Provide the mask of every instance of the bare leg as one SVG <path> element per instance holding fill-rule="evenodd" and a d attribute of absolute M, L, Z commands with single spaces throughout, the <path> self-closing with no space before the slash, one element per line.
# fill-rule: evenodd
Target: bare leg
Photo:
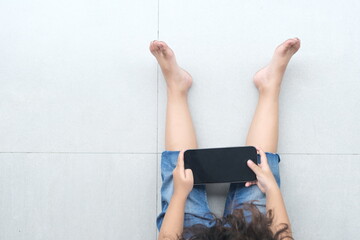
<path fill-rule="evenodd" d="M 255 113 L 247 136 L 246 145 L 257 146 L 266 152 L 271 152 L 275 153 L 277 151 L 278 139 L 278 129 L 279 101 L 279 97 L 282 79 L 288 63 L 293 55 L 295 54 L 300 47 L 300 41 L 297 37 L 293 39 L 289 39 L 277 47 L 274 53 L 273 57 L 268 66 L 265 67 L 256 73 L 254 77 L 254 81 L 255 85 L 259 91 L 259 98 Z"/>
<path fill-rule="evenodd" d="M 198 148 L 195 131 L 192 121 L 188 105 L 187 97 L 188 91 L 192 84 L 192 78 L 190 74 L 180 67 L 178 65 L 174 53 L 165 42 L 154 40 L 150 45 L 150 51 L 156 58 L 160 66 L 167 84 L 167 102 L 166 117 L 165 140 L 165 150 L 172 151 L 177 151 L 181 149 L 193 149 Z"/>

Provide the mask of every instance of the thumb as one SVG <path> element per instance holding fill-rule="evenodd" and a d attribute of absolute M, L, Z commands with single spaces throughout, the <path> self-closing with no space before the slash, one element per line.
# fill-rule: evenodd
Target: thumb
<path fill-rule="evenodd" d="M 194 179 L 193 178 L 193 173 L 191 169 L 185 169 L 185 179 L 190 180 Z"/>
<path fill-rule="evenodd" d="M 260 174 L 261 168 L 257 165 L 251 160 L 248 160 L 247 163 L 248 167 L 257 175 Z"/>

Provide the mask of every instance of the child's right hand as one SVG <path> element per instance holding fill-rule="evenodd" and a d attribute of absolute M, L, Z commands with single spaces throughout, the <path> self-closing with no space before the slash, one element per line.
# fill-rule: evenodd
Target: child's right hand
<path fill-rule="evenodd" d="M 255 146 L 259 153 L 261 158 L 261 163 L 258 165 L 253 162 L 253 161 L 249 160 L 248 159 L 247 164 L 252 171 L 256 174 L 257 180 L 258 181 L 252 182 L 247 182 L 244 186 L 248 187 L 252 185 L 257 184 L 261 191 L 266 194 L 270 190 L 278 188 L 277 182 L 276 181 L 268 164 L 268 161 L 266 155 L 263 151 L 263 150 L 258 147 Z"/>
<path fill-rule="evenodd" d="M 186 199 L 190 192 L 192 191 L 194 183 L 193 174 L 191 169 L 184 169 L 184 154 L 185 150 L 181 150 L 179 153 L 178 158 L 178 162 L 174 170 L 173 171 L 174 193 L 173 194 L 174 196 L 178 196 Z"/>

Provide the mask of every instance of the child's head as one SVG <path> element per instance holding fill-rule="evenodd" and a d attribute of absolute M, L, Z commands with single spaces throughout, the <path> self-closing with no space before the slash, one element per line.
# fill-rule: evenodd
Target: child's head
<path fill-rule="evenodd" d="M 268 211 L 266 215 L 261 213 L 253 203 L 246 203 L 243 208 L 236 209 L 233 213 L 222 218 L 218 218 L 213 214 L 215 224 L 210 228 L 200 224 L 197 224 L 187 228 L 185 228 L 179 240 L 240 240 L 244 239 L 251 240 L 265 239 L 268 240 L 289 239 L 293 239 L 290 234 L 288 238 L 283 237 L 289 234 L 289 228 L 287 224 L 283 224 L 275 234 L 272 232 L 271 227 L 274 216 L 272 210 Z M 250 222 L 246 221 L 244 211 L 250 211 L 252 217 Z"/>

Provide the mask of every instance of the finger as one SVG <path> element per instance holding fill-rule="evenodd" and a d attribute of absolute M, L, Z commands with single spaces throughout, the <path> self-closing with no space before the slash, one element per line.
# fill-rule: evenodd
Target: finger
<path fill-rule="evenodd" d="M 251 182 L 246 182 L 245 186 L 248 187 L 249 187 L 256 184 L 256 181 L 249 181 Z"/>
<path fill-rule="evenodd" d="M 260 174 L 261 170 L 260 167 L 255 164 L 252 160 L 248 160 L 247 163 L 247 164 L 252 171 L 257 175 Z"/>
<path fill-rule="evenodd" d="M 191 169 L 186 169 L 185 172 L 185 178 L 188 180 L 193 182 L 193 173 Z"/>
<path fill-rule="evenodd" d="M 180 175 L 182 179 L 185 179 L 185 175 L 184 162 L 183 156 L 184 150 L 180 150 L 180 152 L 178 158 L 178 162 L 177 167 L 179 171 Z"/>
<path fill-rule="evenodd" d="M 260 157 L 262 158 L 260 158 L 262 165 L 260 166 L 268 166 L 268 163 L 267 158 L 265 153 L 261 148 L 259 151 L 260 153 Z"/>
<path fill-rule="evenodd" d="M 257 152 L 257 154 L 261 156 L 260 152 L 262 149 L 258 146 L 253 146 L 256 148 Z"/>
<path fill-rule="evenodd" d="M 181 169 L 185 168 L 184 167 L 184 150 L 180 150 L 178 157 L 178 160 L 177 164 L 180 168 Z"/>

